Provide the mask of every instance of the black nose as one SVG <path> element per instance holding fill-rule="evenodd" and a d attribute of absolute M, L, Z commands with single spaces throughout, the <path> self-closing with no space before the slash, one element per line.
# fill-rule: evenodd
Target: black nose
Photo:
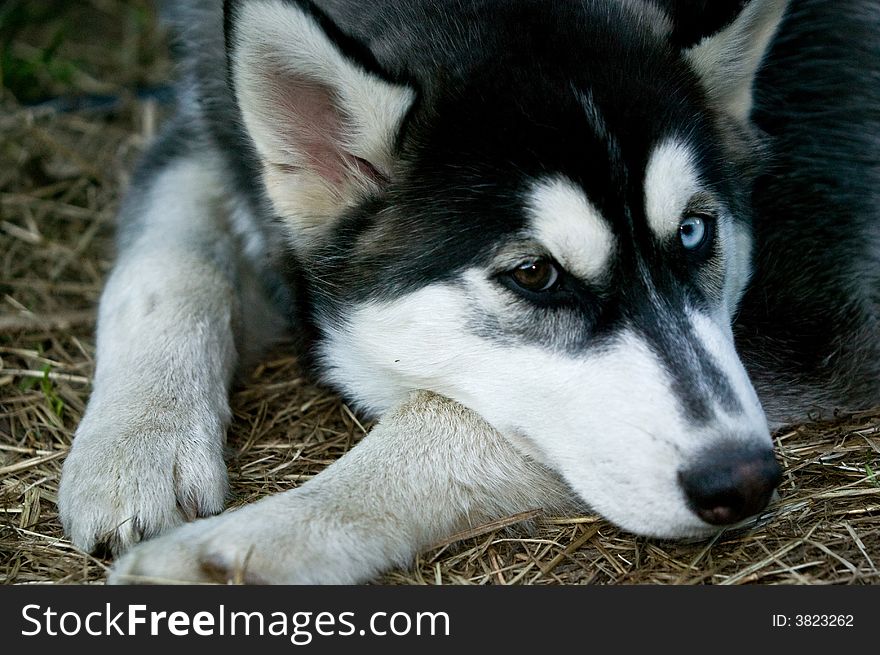
<path fill-rule="evenodd" d="M 694 466 L 679 473 L 679 481 L 692 508 L 701 519 L 712 525 L 727 525 L 735 523 L 762 510 L 767 504 L 774 490 L 781 481 L 782 471 L 771 450 L 745 448 L 740 444 L 724 444 L 705 453 Z"/>

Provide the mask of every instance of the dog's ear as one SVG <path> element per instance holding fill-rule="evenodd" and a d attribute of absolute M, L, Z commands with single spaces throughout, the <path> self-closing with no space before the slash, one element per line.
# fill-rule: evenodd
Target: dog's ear
<path fill-rule="evenodd" d="M 393 174 L 395 140 L 402 122 L 415 97 L 414 90 L 384 73 L 366 48 L 346 34 L 307 0 L 226 0 L 226 29 L 229 75 L 246 129 L 256 146 L 268 193 L 275 209 L 292 229 L 298 247 L 308 248 L 344 209 L 372 194 L 380 193 Z"/>
<path fill-rule="evenodd" d="M 671 39 L 680 47 L 712 98 L 726 111 L 738 120 L 747 121 L 752 108 L 753 84 L 764 57 L 783 18 L 788 4 L 788 0 L 657 0 L 667 11 L 674 26 Z"/>

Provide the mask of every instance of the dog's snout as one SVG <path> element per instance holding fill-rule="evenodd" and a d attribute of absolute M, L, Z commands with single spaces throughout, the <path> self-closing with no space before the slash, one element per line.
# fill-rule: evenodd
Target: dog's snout
<path fill-rule="evenodd" d="M 704 521 L 713 525 L 727 525 L 735 523 L 762 510 L 768 503 L 774 490 L 781 481 L 782 471 L 771 449 L 743 449 L 742 445 L 719 447 L 708 452 L 693 466 L 679 473 L 679 481 L 694 512 Z"/>

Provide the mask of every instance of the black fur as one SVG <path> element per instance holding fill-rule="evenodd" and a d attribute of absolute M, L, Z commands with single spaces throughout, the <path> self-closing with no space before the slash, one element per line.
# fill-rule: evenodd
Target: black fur
<path fill-rule="evenodd" d="M 863 407 L 880 402 L 880 333 L 877 314 L 880 297 L 880 13 L 876 2 L 860 0 L 796 0 L 758 80 L 755 122 L 769 136 L 772 149 L 771 168 L 755 187 L 756 270 L 736 323 L 739 347 L 759 393 L 771 414 Z"/>

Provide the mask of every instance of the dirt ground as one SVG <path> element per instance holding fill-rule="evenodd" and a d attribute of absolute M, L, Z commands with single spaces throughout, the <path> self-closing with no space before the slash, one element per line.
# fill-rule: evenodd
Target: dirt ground
<path fill-rule="evenodd" d="M 156 12 L 147 0 L 92 0 L 76 3 L 11 1 L 0 7 L 0 345 L 0 583 L 101 583 L 109 562 L 76 550 L 64 537 L 55 507 L 60 469 L 89 393 L 94 364 L 95 309 L 102 283 L 112 265 L 114 213 L 134 163 L 169 110 L 167 82 L 171 74 L 164 35 L 156 25 Z M 779 499 L 747 527 L 723 532 L 709 542 L 673 543 L 633 537 L 596 516 L 547 516 L 536 507 L 537 529 L 531 533 L 515 530 L 523 515 L 481 527 L 422 553 L 411 568 L 388 573 L 380 584 L 880 584 L 880 409 L 827 422 L 793 427 L 774 435 L 785 473 Z M 232 397 L 234 416 L 227 443 L 234 506 L 302 483 L 345 452 L 369 429 L 336 396 L 304 379 L 293 356 L 281 346 L 238 383 Z"/>

